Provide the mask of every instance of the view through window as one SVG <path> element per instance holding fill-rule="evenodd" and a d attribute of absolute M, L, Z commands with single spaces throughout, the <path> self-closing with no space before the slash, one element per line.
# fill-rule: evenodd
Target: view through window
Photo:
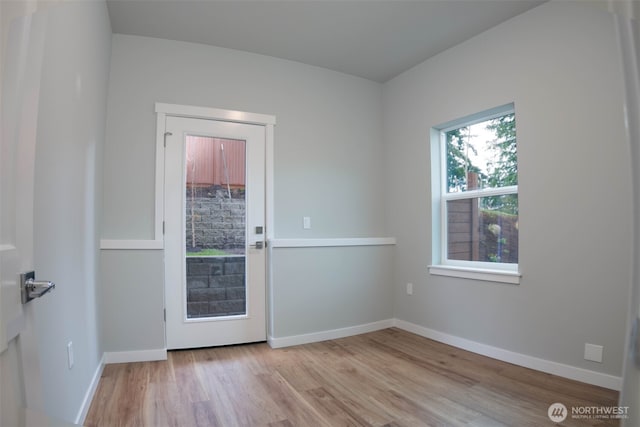
<path fill-rule="evenodd" d="M 511 109 L 491 116 L 468 121 L 462 120 L 441 131 L 441 152 L 444 157 L 442 176 L 441 203 L 442 213 L 442 251 L 445 255 L 444 264 L 465 265 L 471 263 L 492 263 L 496 267 L 503 265 L 518 266 L 518 172 L 515 112 Z"/>

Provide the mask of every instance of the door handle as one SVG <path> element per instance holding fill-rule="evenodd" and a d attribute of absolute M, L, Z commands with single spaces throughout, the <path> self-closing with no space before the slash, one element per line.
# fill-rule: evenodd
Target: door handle
<path fill-rule="evenodd" d="M 20 284 L 22 305 L 34 299 L 42 296 L 55 288 L 55 284 L 50 281 L 45 281 L 35 280 L 35 272 L 31 271 L 20 275 Z"/>
<path fill-rule="evenodd" d="M 259 249 L 263 249 L 264 245 L 264 242 L 260 241 L 258 241 L 253 244 L 249 246 L 252 248 Z"/>

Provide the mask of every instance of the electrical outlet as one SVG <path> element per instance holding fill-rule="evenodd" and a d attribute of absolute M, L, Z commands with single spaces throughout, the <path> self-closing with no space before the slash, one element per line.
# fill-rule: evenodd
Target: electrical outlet
<path fill-rule="evenodd" d="M 406 293 L 409 295 L 413 295 L 413 284 L 411 283 L 407 283 L 406 288 Z"/>
<path fill-rule="evenodd" d="M 586 343 L 585 342 L 584 359 L 587 360 L 602 363 L 603 355 L 603 346 Z"/>
<path fill-rule="evenodd" d="M 74 365 L 74 359 L 73 344 L 70 340 L 67 345 L 68 364 L 68 368 L 71 369 Z"/>
<path fill-rule="evenodd" d="M 303 229 L 311 229 L 311 218 L 307 216 L 303 217 Z"/>

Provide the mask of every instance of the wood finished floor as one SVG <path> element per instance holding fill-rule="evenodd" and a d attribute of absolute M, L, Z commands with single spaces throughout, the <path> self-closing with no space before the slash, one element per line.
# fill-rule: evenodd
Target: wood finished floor
<path fill-rule="evenodd" d="M 546 412 L 551 403 L 561 402 L 571 410 L 572 406 L 616 406 L 619 393 L 509 364 L 452 347 L 398 329 L 393 328 L 347 338 L 274 350 L 264 343 L 247 345 L 170 352 L 167 361 L 106 365 L 85 423 L 87 427 L 134 426 L 156 427 L 171 426 L 268 426 L 275 427 L 322 426 L 552 426 Z M 560 426 L 617 426 L 619 422 L 611 420 L 576 420 L 569 416 Z"/>

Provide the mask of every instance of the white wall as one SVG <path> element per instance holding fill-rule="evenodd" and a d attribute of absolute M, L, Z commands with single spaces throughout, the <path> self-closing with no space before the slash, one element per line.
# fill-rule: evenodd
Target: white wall
<path fill-rule="evenodd" d="M 163 322 L 164 294 L 164 266 L 161 252 L 145 250 L 110 250 L 102 252 L 101 267 L 103 288 L 101 302 L 103 323 L 103 348 L 109 352 L 125 352 L 164 348 L 164 326 Z"/>
<path fill-rule="evenodd" d="M 318 68 L 259 55 L 195 44 L 115 34 L 113 38 L 113 56 L 110 85 L 105 165 L 114 169 L 105 174 L 105 208 L 103 237 L 110 239 L 151 238 L 153 229 L 153 179 L 155 132 L 154 102 L 208 106 L 276 115 L 278 120 L 275 151 L 276 229 L 279 237 L 301 236 L 303 215 L 312 215 L 313 229 L 305 233 L 303 237 L 367 236 L 382 229 L 384 218 L 379 207 L 380 169 L 384 166 L 379 149 L 381 145 L 381 89 L 378 83 Z"/>
<path fill-rule="evenodd" d="M 367 80 L 289 61 L 203 45 L 132 36 L 113 35 L 105 156 L 103 239 L 153 239 L 155 140 L 155 103 L 160 102 L 220 108 L 275 115 L 277 119 L 275 134 L 275 236 L 281 238 L 342 237 L 384 237 L 383 157 L 381 115 L 381 85 Z M 103 287 L 108 296 L 103 308 L 108 351 L 123 351 L 133 343 L 143 343 L 149 349 L 164 348 L 161 322 L 163 285 L 159 269 L 162 265 L 162 251 L 130 255 L 139 259 L 136 263 L 122 251 L 103 251 Z M 274 299 L 285 303 L 275 312 L 277 324 L 298 323 L 297 312 L 316 303 L 302 298 L 296 303 L 287 292 L 291 286 L 303 286 L 306 276 L 282 276 L 276 268 L 296 262 L 299 256 L 314 270 L 315 258 L 298 254 L 310 249 L 301 248 L 293 250 L 274 249 Z M 361 293 L 345 291 L 349 299 L 344 306 L 331 298 L 324 300 L 327 312 L 351 325 L 390 317 L 392 304 L 389 293 L 378 293 L 362 306 Z M 317 286 L 325 285 L 335 272 L 319 271 Z M 316 332 L 327 325 L 320 322 L 306 322 L 306 332 Z M 391 285 L 382 277 L 376 277 L 372 286 L 377 289 Z M 312 230 L 302 230 L 302 216 L 312 217 Z M 344 273 L 349 278 L 362 269 L 362 263 Z M 344 280 L 343 286 L 361 289 L 362 284 Z M 152 324 L 137 322 L 141 314 L 150 316 Z M 356 317 L 347 307 L 360 305 Z M 146 272 L 153 280 L 139 280 Z M 385 270 L 391 272 L 391 262 L 388 258 Z M 373 254 L 366 248 L 361 248 L 364 254 Z"/>
<path fill-rule="evenodd" d="M 35 268 L 37 277 L 54 281 L 57 285 L 55 290 L 33 304 L 39 305 L 35 310 L 44 404 L 47 414 L 70 421 L 75 421 L 102 356 L 97 310 L 99 270 L 99 231 L 102 196 L 102 151 L 104 139 L 111 36 L 110 24 L 105 2 L 64 2 L 48 5 L 48 18 L 41 88 L 36 157 L 34 234 L 35 238 Z M 75 366 L 68 370 L 66 344 L 73 341 L 75 353 Z"/>
<path fill-rule="evenodd" d="M 386 83 L 383 92 L 388 186 L 386 190 L 390 233 L 398 238 L 394 279 L 396 317 L 421 326 L 507 350 L 620 377 L 624 341 L 626 302 L 630 270 L 631 233 L 630 172 L 627 146 L 623 131 L 621 78 L 612 18 L 606 11 L 574 2 L 551 2 L 538 7 L 433 58 Z M 431 261 L 430 151 L 429 127 L 509 102 L 515 102 L 519 163 L 521 285 L 509 285 L 428 275 L 427 266 Z M 603 364 L 583 360 L 584 343 L 604 345 Z M 407 296 L 404 291 L 406 282 L 414 282 L 414 296 Z M 413 202 L 407 206 L 406 195 L 411 195 Z"/>
<path fill-rule="evenodd" d="M 276 337 L 291 337 L 373 323 L 393 318 L 392 264 L 394 251 L 392 246 L 372 246 L 367 247 L 282 248 L 273 249 L 272 256 L 273 279 L 278 291 L 274 294 L 273 308 L 276 315 L 273 322 L 271 336 Z"/>

